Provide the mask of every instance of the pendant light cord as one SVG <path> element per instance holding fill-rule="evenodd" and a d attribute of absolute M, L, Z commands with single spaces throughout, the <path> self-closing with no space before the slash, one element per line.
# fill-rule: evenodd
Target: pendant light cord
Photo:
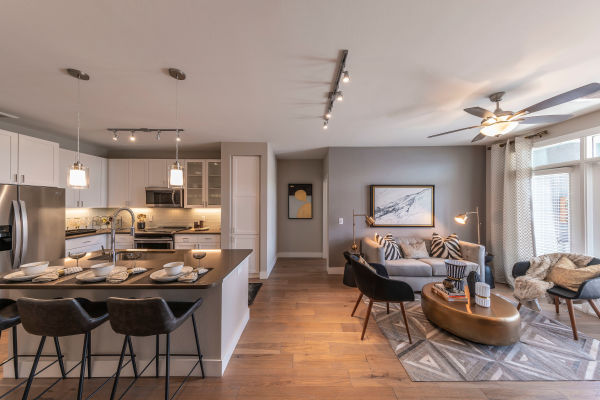
<path fill-rule="evenodd" d="M 81 79 L 77 78 L 77 163 L 80 163 L 80 80 Z"/>

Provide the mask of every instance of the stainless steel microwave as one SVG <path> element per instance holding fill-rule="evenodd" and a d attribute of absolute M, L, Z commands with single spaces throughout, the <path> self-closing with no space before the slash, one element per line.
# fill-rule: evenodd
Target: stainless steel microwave
<path fill-rule="evenodd" d="M 146 199 L 146 207 L 167 208 L 184 208 L 183 189 L 176 189 L 165 187 L 145 187 Z"/>

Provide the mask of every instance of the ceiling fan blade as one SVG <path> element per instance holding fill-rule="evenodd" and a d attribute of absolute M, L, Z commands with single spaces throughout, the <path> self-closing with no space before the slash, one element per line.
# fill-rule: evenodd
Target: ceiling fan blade
<path fill-rule="evenodd" d="M 486 136 L 480 133 L 478 135 L 473 138 L 471 142 L 476 142 L 485 138 Z"/>
<path fill-rule="evenodd" d="M 463 110 L 468 113 L 481 118 L 485 118 L 494 117 L 495 115 L 494 113 L 483 108 L 479 107 L 470 107 Z"/>
<path fill-rule="evenodd" d="M 600 83 L 594 83 L 589 84 L 555 96 L 533 105 L 522 110 L 515 114 L 517 115 L 525 113 L 532 113 L 558 105 L 583 97 L 591 94 L 595 92 L 600 91 Z"/>
<path fill-rule="evenodd" d="M 448 134 L 456 132 L 480 127 L 480 125 L 476 125 L 478 126 L 474 126 L 458 129 L 449 131 L 433 135 L 426 137 L 428 138 L 432 138 Z"/>
<path fill-rule="evenodd" d="M 575 115 L 569 114 L 562 115 L 550 115 L 532 116 L 523 118 L 518 120 L 521 124 L 551 124 L 560 122 L 564 121 L 573 117 Z"/>

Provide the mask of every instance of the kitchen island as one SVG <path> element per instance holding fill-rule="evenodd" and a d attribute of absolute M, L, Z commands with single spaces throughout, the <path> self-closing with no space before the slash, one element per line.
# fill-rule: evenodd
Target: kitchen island
<path fill-rule="evenodd" d="M 84 297 L 94 301 L 102 301 L 110 297 L 162 297 L 169 301 L 192 301 L 200 297 L 205 301 L 196 314 L 206 376 L 222 376 L 238 341 L 249 319 L 248 298 L 248 260 L 251 250 L 128 250 L 119 252 L 118 266 L 148 268 L 146 272 L 131 276 L 123 283 L 81 283 L 75 278 L 76 274 L 65 276 L 49 283 L 16 282 L 0 281 L 1 297 L 8 298 L 31 297 L 35 298 Z M 188 320 L 172 334 L 172 354 L 191 354 L 186 357 L 171 357 L 171 375 L 186 375 L 197 359 L 191 321 Z M 209 272 L 192 283 L 157 283 L 150 279 L 150 274 L 171 261 L 183 261 L 188 266 L 208 268 Z M 92 332 L 92 354 L 119 354 L 123 338 L 111 330 L 110 323 L 106 322 Z M 67 369 L 76 364 L 80 360 L 83 335 L 60 338 Z M 155 338 L 151 337 L 133 337 L 138 365 L 142 367 L 154 356 Z M 93 376 L 106 378 L 115 372 L 118 357 L 96 357 L 92 359 Z M 20 325 L 18 329 L 19 354 L 34 354 L 41 338 L 27 334 Z M 85 269 L 95 264 L 106 261 L 109 256 L 99 252 L 93 252 L 80 259 L 79 266 Z M 32 357 L 19 358 L 20 375 L 25 376 L 31 367 Z M 50 377 L 60 377 L 60 371 L 56 364 L 39 375 Z M 71 267 L 77 264 L 76 260 L 65 258 L 54 261 L 50 264 Z M 10 362 L 3 366 L 5 378 L 15 376 Z M 39 370 L 53 361 L 52 356 L 40 361 Z M 133 372 L 130 365 L 123 370 L 122 375 L 132 376 Z M 206 251 L 206 256 L 199 260 L 193 256 Z M 50 345 L 43 354 L 52 355 Z M 161 359 L 161 369 L 164 374 L 164 363 Z M 199 368 L 193 372 L 199 376 Z M 163 338 L 160 347 L 164 346 Z"/>

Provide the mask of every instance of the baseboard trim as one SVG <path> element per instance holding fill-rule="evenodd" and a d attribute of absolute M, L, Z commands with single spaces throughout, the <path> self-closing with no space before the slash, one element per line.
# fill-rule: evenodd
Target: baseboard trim
<path fill-rule="evenodd" d="M 323 258 L 323 253 L 321 252 L 281 252 L 277 253 L 277 258 Z"/>
<path fill-rule="evenodd" d="M 330 274 L 339 275 L 343 275 L 344 271 L 344 267 L 327 267 L 327 273 Z"/>

